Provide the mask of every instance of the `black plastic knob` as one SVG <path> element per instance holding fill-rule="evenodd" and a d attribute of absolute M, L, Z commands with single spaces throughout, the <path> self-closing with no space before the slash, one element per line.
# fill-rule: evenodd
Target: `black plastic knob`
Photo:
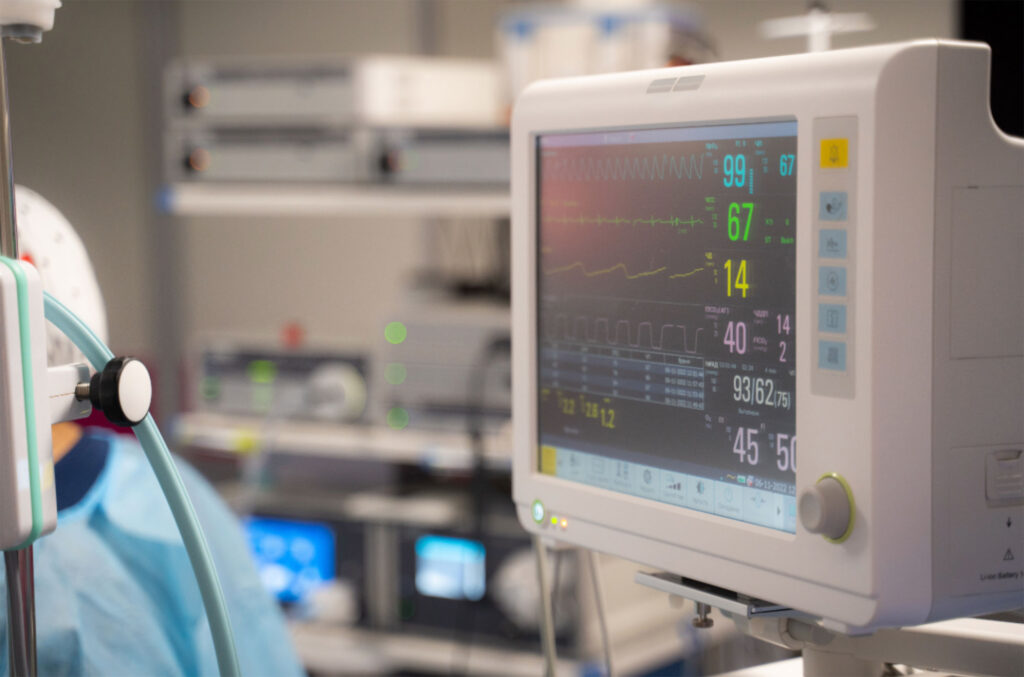
<path fill-rule="evenodd" d="M 143 421 L 148 415 L 152 400 L 152 382 L 148 371 L 141 361 L 130 357 L 118 357 L 109 361 L 102 371 L 95 373 L 90 380 L 89 398 L 94 407 L 100 410 L 112 424 L 121 426 L 134 427 Z"/>

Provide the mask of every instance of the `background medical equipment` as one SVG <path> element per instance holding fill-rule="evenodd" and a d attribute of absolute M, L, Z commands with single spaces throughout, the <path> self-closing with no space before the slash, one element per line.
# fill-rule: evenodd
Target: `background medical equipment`
<path fill-rule="evenodd" d="M 532 82 L 541 79 L 646 69 L 711 61 L 715 54 L 713 42 L 703 30 L 701 16 L 690 7 L 663 3 L 594 3 L 531 4 L 506 11 L 501 18 L 496 37 L 498 51 L 504 66 L 505 90 L 509 105 Z"/>
<path fill-rule="evenodd" d="M 227 59 L 176 63 L 168 70 L 165 89 L 167 117 L 177 125 L 262 126 L 302 124 L 310 128 L 346 125 L 405 127 L 492 127 L 500 122 L 497 68 L 491 61 L 381 55 L 356 58 L 312 61 L 299 59 L 258 62 Z"/>
<path fill-rule="evenodd" d="M 303 349 L 257 348 L 217 341 L 200 351 L 193 373 L 190 407 L 199 411 L 235 415 L 266 416 L 276 419 L 300 419 L 339 423 L 361 421 L 367 408 L 369 394 L 367 357 L 356 352 Z"/>
<path fill-rule="evenodd" d="M 852 50 L 538 84 L 522 95 L 513 122 L 515 500 L 523 526 L 540 535 L 629 556 L 699 583 L 785 607 L 847 634 L 1023 606 L 1024 447 L 1024 305 L 1022 299 L 1024 143 L 1001 134 L 987 114 L 988 49 L 980 44 L 920 41 Z"/>
<path fill-rule="evenodd" d="M 385 662 L 382 672 L 403 670 L 445 672 L 467 669 L 488 674 L 536 674 L 540 665 L 536 656 L 540 593 L 529 536 L 520 529 L 509 506 L 495 504 L 482 532 L 475 532 L 465 517 L 470 505 L 457 482 L 404 483 L 345 495 L 326 485 L 312 490 L 309 484 L 292 485 L 270 476 L 255 499 L 222 484 L 229 501 L 256 514 L 248 523 L 255 554 L 263 566 L 264 581 L 284 602 L 299 648 L 314 646 L 317 637 L 333 636 L 335 642 L 360 641 L 321 669 L 355 673 L 367 656 L 380 656 Z M 680 646 L 680 627 L 689 625 L 684 610 L 670 608 L 661 593 L 632 586 L 632 566 L 608 557 L 598 564 L 605 589 L 606 614 L 615 631 L 615 650 L 625 663 L 640 668 L 670 660 Z M 600 642 L 592 583 L 581 552 L 570 549 L 551 554 L 558 647 L 565 664 L 592 662 Z M 303 462 L 292 455 L 291 464 Z"/>

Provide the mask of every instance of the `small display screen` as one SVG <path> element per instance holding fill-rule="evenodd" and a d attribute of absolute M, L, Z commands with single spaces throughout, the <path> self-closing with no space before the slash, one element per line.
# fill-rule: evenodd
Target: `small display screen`
<path fill-rule="evenodd" d="M 416 542 L 415 549 L 416 558 L 415 579 L 416 590 L 421 595 L 448 599 L 476 601 L 482 599 L 486 591 L 486 552 L 483 544 L 472 540 L 432 535 L 420 537 Z"/>
<path fill-rule="evenodd" d="M 304 601 L 312 591 L 335 578 L 335 536 L 330 527 L 321 523 L 258 517 L 250 517 L 244 521 L 251 551 L 255 559 L 264 586 L 282 602 L 291 603 Z"/>
<path fill-rule="evenodd" d="M 797 125 L 796 121 L 541 135 L 537 138 L 539 472 L 572 481 L 795 533 L 795 276 Z"/>

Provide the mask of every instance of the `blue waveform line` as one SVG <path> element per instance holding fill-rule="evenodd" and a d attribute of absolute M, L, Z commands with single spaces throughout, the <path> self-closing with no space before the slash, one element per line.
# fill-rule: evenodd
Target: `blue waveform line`
<path fill-rule="evenodd" d="M 593 158 L 563 157 L 546 158 L 543 177 L 553 180 L 590 181 L 663 180 L 667 178 L 684 179 L 702 179 L 704 154 L 692 154 L 679 156 L 663 154 L 661 156 L 625 158 L 619 157 Z"/>

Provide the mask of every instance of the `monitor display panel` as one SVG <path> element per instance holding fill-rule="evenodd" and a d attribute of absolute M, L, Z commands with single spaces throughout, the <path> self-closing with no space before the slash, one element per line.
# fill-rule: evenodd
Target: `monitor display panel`
<path fill-rule="evenodd" d="M 537 136 L 537 181 L 538 472 L 571 481 L 793 533 L 796 521 L 795 478 L 797 447 L 795 417 L 796 121 L 766 122 L 545 134 Z"/>
<path fill-rule="evenodd" d="M 484 545 L 478 541 L 445 536 L 427 535 L 419 538 L 415 544 L 416 562 L 415 585 L 420 595 L 449 599 L 478 601 L 483 598 L 486 591 L 486 550 Z"/>
<path fill-rule="evenodd" d="M 317 588 L 335 580 L 336 542 L 333 530 L 325 523 L 253 516 L 245 519 L 244 523 L 250 547 L 264 586 L 282 603 L 302 602 Z"/>

